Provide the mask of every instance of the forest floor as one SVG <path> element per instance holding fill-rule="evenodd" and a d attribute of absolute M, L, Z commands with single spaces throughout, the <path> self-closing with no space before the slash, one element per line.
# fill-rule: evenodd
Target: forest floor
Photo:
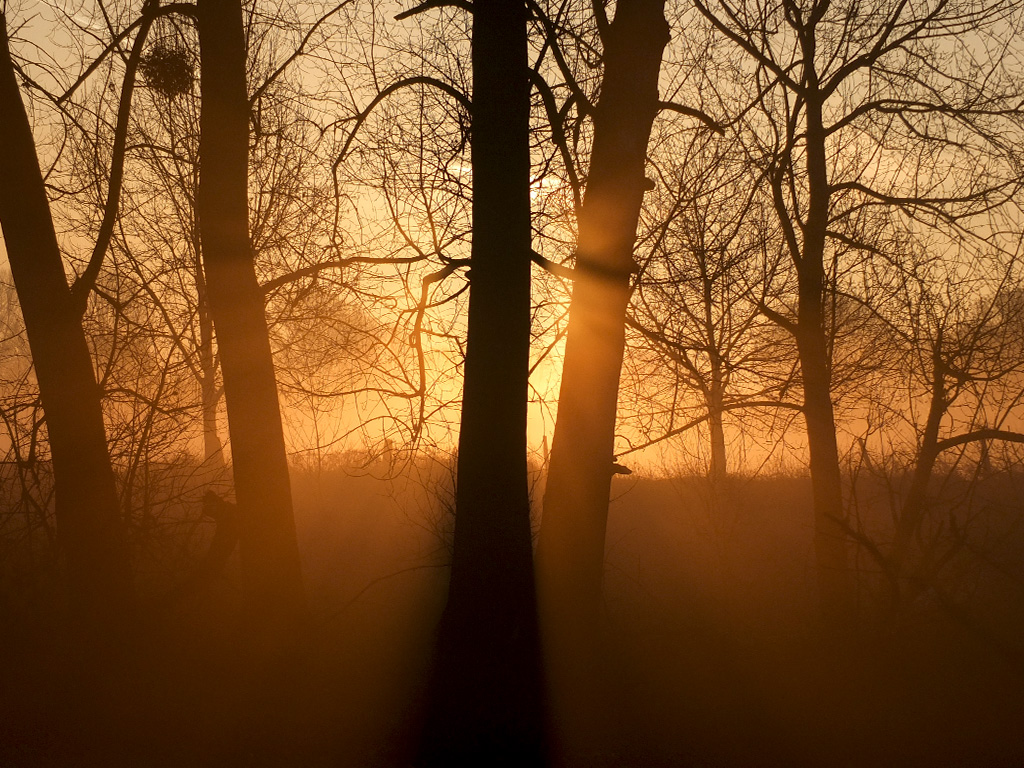
<path fill-rule="evenodd" d="M 867 602 L 861 622 L 842 633 L 823 632 L 815 620 L 808 482 L 799 478 L 749 479 L 712 498 L 702 481 L 617 479 L 609 522 L 604 628 L 597 679 L 601 728 L 563 757 L 566 765 L 619 768 L 784 766 L 788 767 L 963 766 L 994 768 L 1024 766 L 1024 587 L 1014 579 L 979 581 L 975 573 L 960 612 L 924 602 L 893 620 L 872 619 Z M 421 489 L 338 472 L 295 479 L 296 504 L 311 618 L 291 650 L 254 665 L 244 651 L 232 574 L 186 598 L 152 600 L 129 641 L 87 650 L 73 645 L 46 611 L 11 608 L 0 633 L 0 767 L 43 766 L 334 766 L 340 768 L 396 768 L 410 764 L 435 623 L 443 606 L 446 517 Z"/>

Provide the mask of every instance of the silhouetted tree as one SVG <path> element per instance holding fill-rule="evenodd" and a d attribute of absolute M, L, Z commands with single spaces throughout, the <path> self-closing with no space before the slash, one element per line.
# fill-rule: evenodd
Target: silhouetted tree
<path fill-rule="evenodd" d="M 633 256 L 638 221 L 647 183 L 645 172 L 647 142 L 659 108 L 658 83 L 662 52 L 670 37 L 662 0 L 626 0 L 617 5 L 613 22 L 604 17 L 603 4 L 594 5 L 604 50 L 604 71 L 599 102 L 593 108 L 593 144 L 585 195 L 579 214 L 578 240 L 556 424 L 552 442 L 537 555 L 537 570 L 545 648 L 552 673 L 554 703 L 568 697 L 583 705 L 590 696 L 585 679 L 594 672 L 593 642 L 598 623 L 604 559 L 606 519 L 614 464 L 613 456 L 619 381 L 625 344 L 625 314 L 631 291 L 631 278 L 638 268 Z"/>
<path fill-rule="evenodd" d="M 833 387 L 832 303 L 842 251 L 870 252 L 857 231 L 858 214 L 866 208 L 886 208 L 894 214 L 943 224 L 1005 201 L 1017 183 L 1004 134 L 1017 95 L 999 58 L 975 62 L 966 51 L 973 41 L 998 46 L 1012 25 L 1012 3 L 909 2 L 848 5 L 824 1 L 763 3 L 696 0 L 699 11 L 744 57 L 752 78 L 749 94 L 756 107 L 737 122 L 737 135 L 760 170 L 771 195 L 796 278 L 795 307 L 765 305 L 762 311 L 794 335 L 799 353 L 814 505 L 815 546 L 819 597 L 825 616 L 839 621 L 852 615 L 855 595 L 849 557 Z M 986 174 L 956 180 L 949 171 L 960 163 L 975 164 L 977 155 L 987 157 Z"/>
<path fill-rule="evenodd" d="M 632 299 L 628 324 L 639 334 L 629 353 L 639 401 L 635 409 L 645 441 L 629 447 L 632 452 L 676 436 L 702 435 L 697 448 L 714 489 L 731 471 L 727 448 L 726 419 L 744 426 L 738 441 L 776 439 L 779 433 L 773 428 L 757 429 L 758 414 L 766 413 L 777 428 L 777 408 L 796 409 L 796 405 L 782 399 L 792 384 L 795 350 L 786 335 L 763 316 L 758 307 L 776 287 L 779 254 L 773 240 L 772 213 L 750 166 L 734 144 L 704 135 L 681 142 L 670 136 L 654 152 L 653 164 L 663 182 L 647 205 L 655 222 L 648 238 L 650 252 Z"/>
<path fill-rule="evenodd" d="M 596 619 L 604 557 L 604 532 L 613 466 L 613 448 L 619 377 L 624 347 L 625 312 L 630 293 L 630 280 L 637 267 L 632 255 L 646 182 L 645 173 L 647 139 L 659 108 L 657 84 L 663 50 L 669 37 L 663 2 L 635 0 L 618 4 L 614 21 L 603 21 L 604 75 L 600 101 L 594 108 L 594 144 L 580 221 L 574 283 L 556 423 L 551 452 L 538 554 L 538 569 L 546 600 L 551 589 L 552 611 L 577 613 L 582 623 L 590 625 Z"/>
<path fill-rule="evenodd" d="M 99 632 L 126 619 L 134 599 L 128 551 L 106 439 L 100 396 L 81 320 L 66 277 L 28 119 L 19 92 L 7 36 L 6 18 L 0 13 L 0 198 L 0 222 L 29 342 L 44 411 L 55 480 L 55 499 L 59 538 L 65 554 L 71 606 L 77 620 Z"/>
<path fill-rule="evenodd" d="M 874 534 L 865 545 L 888 581 L 888 608 L 902 612 L 918 597 L 936 588 L 947 568 L 967 550 L 975 549 L 983 556 L 991 545 L 973 538 L 969 520 L 956 518 L 949 503 L 935 491 L 952 474 L 972 466 L 982 475 L 991 471 L 990 446 L 1024 442 L 1024 435 L 1016 428 L 1022 394 L 1022 306 L 1016 286 L 1020 275 L 1018 257 L 994 247 L 994 241 L 948 243 L 944 249 L 933 242 L 926 245 L 904 238 L 894 244 L 890 269 L 877 269 L 866 300 L 874 305 L 897 349 L 887 384 L 872 394 L 893 433 L 909 425 L 912 442 L 908 461 L 896 463 L 906 482 L 894 511 L 892 536 Z M 896 388 L 906 396 L 886 404 Z M 964 453 L 974 447 L 973 457 Z"/>
<path fill-rule="evenodd" d="M 527 471 L 526 430 L 530 334 L 531 221 L 530 216 L 529 90 L 525 4 L 519 0 L 482 0 L 474 5 L 472 40 L 473 97 L 472 118 L 473 223 L 469 312 L 457 475 L 454 542 L 447 604 L 441 622 L 421 757 L 423 765 L 442 766 L 477 763 L 498 766 L 542 765 L 545 761 L 541 673 L 534 584 Z"/>
<path fill-rule="evenodd" d="M 260 632 L 267 632 L 264 642 L 274 643 L 277 633 L 289 631 L 304 609 L 303 589 L 278 395 L 264 309 L 263 294 L 256 277 L 249 234 L 248 177 L 249 107 L 245 81 L 246 57 L 240 0 L 200 0 L 199 29 L 201 56 L 200 180 L 196 200 L 209 302 L 221 357 L 239 522 L 239 535 L 245 593 L 249 612 Z"/>

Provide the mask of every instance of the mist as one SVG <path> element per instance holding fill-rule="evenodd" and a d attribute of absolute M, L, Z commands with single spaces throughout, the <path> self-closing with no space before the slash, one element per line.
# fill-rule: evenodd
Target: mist
<path fill-rule="evenodd" d="M 260 0 L 0 2 L 0 728 L 0 764 L 562 768 L 642 766 L 999 766 L 1024 764 L 1024 439 L 1023 6 L 1016 0 L 838 4 L 821 0 L 622 0 L 584 4 L 514 1 L 270 3 Z"/>

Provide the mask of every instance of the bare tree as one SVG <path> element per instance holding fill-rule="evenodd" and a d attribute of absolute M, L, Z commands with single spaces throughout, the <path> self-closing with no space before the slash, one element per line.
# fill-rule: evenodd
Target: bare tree
<path fill-rule="evenodd" d="M 266 635 L 261 642 L 276 643 L 279 633 L 291 631 L 304 608 L 303 589 L 278 395 L 264 309 L 263 293 L 257 281 L 249 232 L 248 169 L 249 106 L 245 82 L 246 60 L 241 3 L 233 0 L 203 0 L 198 7 L 202 73 L 201 82 L 200 184 L 196 196 L 207 289 L 221 357 L 232 450 L 233 471 L 240 522 L 240 545 L 247 603 L 254 620 Z"/>
<path fill-rule="evenodd" d="M 886 427 L 879 432 L 904 455 L 889 470 L 889 475 L 902 475 L 891 531 L 872 529 L 870 523 L 861 525 L 857 536 L 883 575 L 888 592 L 887 607 L 891 612 L 905 610 L 920 596 L 936 589 L 944 571 L 969 548 L 970 519 L 953 514 L 949 500 L 940 498 L 936 490 L 969 465 L 976 474 L 990 472 L 992 446 L 1024 442 L 1024 435 L 1017 428 L 1024 388 L 1021 375 L 1022 321 L 1018 286 L 1019 264 L 1015 253 L 973 238 L 950 243 L 940 238 L 919 236 L 896 239 L 890 264 L 877 264 L 863 299 L 887 330 L 897 351 L 886 381 L 870 394 Z"/>
<path fill-rule="evenodd" d="M 481 761 L 493 765 L 520 766 L 545 764 L 543 694 L 532 555 L 526 445 L 530 331 L 531 220 L 530 215 L 529 86 L 526 5 L 519 0 L 490 0 L 474 5 L 472 39 L 473 93 L 472 119 L 473 225 L 468 328 L 456 487 L 455 525 L 448 599 L 439 630 L 434 676 L 421 759 L 426 766 Z"/>
<path fill-rule="evenodd" d="M 30 345 L 45 416 L 56 487 L 56 511 L 60 537 L 67 560 L 67 575 L 72 605 L 79 620 L 96 632 L 127 619 L 134 599 L 125 533 L 107 446 L 100 396 L 82 326 L 65 274 L 29 122 L 22 103 L 9 48 L 6 16 L 0 14 L 0 163 L 0 221 Z"/>
<path fill-rule="evenodd" d="M 578 232 L 555 427 L 549 460 L 537 554 L 537 567 L 542 623 L 552 705 L 561 727 L 562 750 L 581 753 L 600 727 L 600 705 L 593 686 L 605 555 L 605 532 L 611 483 L 619 386 L 625 343 L 625 317 L 635 271 L 634 246 L 644 194 L 651 184 L 645 175 L 647 144 L 659 107 L 658 83 L 663 51 L 670 38 L 662 0 L 631 0 L 617 4 L 613 21 L 607 18 L 604 3 L 594 3 L 594 21 L 603 49 L 600 97 L 595 105 L 586 100 L 578 84 L 569 88 L 580 114 L 592 118 L 592 141 L 585 196 L 576 205 Z M 563 113 L 548 105 L 548 118 L 571 180 L 576 176 Z M 562 76 L 574 84 L 573 75 L 556 52 Z M 550 42 L 558 47 L 553 20 L 546 21 Z"/>
<path fill-rule="evenodd" d="M 737 133 L 768 184 L 797 280 L 795 307 L 766 306 L 763 311 L 794 335 L 799 353 L 813 492 L 819 595 L 825 613 L 834 618 L 852 615 L 853 603 L 833 394 L 829 298 L 842 271 L 837 249 L 857 245 L 856 216 L 865 207 L 879 206 L 912 218 L 946 222 L 1003 201 L 1018 183 L 1004 134 L 1014 112 L 1014 90 L 1002 62 L 996 58 L 959 65 L 956 57 L 974 40 L 1000 45 L 1013 11 L 1013 3 L 962 4 L 957 2 L 878 4 L 868 8 L 826 2 L 758 4 L 698 1 L 697 6 L 716 30 L 744 57 L 756 109 L 745 112 Z M 955 180 L 947 171 L 961 162 L 974 164 L 979 154 L 987 158 L 987 175 Z"/>
<path fill-rule="evenodd" d="M 718 485 L 729 473 L 726 422 L 729 417 L 742 423 L 742 433 L 733 439 L 743 441 L 756 438 L 758 414 L 770 414 L 763 435 L 778 435 L 773 426 L 779 408 L 799 408 L 784 397 L 792 387 L 795 352 L 785 334 L 765 319 L 759 308 L 778 288 L 779 251 L 774 246 L 772 213 L 745 158 L 735 152 L 735 147 L 719 140 L 697 137 L 689 141 L 662 141 L 654 164 L 663 183 L 650 205 L 651 230 L 642 246 L 648 251 L 628 322 L 638 336 L 630 355 L 636 371 L 639 427 L 645 439 L 631 446 L 631 452 L 665 440 L 699 431 L 706 473 Z"/>
<path fill-rule="evenodd" d="M 612 474 L 615 415 L 624 343 L 625 312 L 630 292 L 630 277 L 638 269 L 632 253 L 646 181 L 644 177 L 647 140 L 658 109 L 657 83 L 663 49 L 669 38 L 662 2 L 619 4 L 614 21 L 597 21 L 605 42 L 605 72 L 600 102 L 594 108 L 594 146 L 580 221 L 573 293 L 555 432 L 552 445 L 538 555 L 539 576 L 552 601 L 545 614 L 555 615 L 578 610 L 582 626 L 592 626 L 597 616 L 599 588 L 604 559 L 604 523 Z"/>

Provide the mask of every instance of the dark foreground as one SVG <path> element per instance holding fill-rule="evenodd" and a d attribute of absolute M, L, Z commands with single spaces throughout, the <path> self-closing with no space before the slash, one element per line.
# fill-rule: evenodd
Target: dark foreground
<path fill-rule="evenodd" d="M 596 675 L 602 693 L 587 742 L 564 746 L 559 763 L 583 766 L 1024 766 L 1024 554 L 1008 533 L 986 554 L 987 564 L 963 557 L 946 581 L 946 604 L 927 595 L 896 615 L 877 609 L 871 569 L 863 566 L 861 620 L 840 632 L 822 630 L 814 617 L 807 487 L 799 478 L 740 482 L 713 499 L 701 481 L 618 480 L 609 531 L 603 651 Z M 273 657 L 256 660 L 246 650 L 231 572 L 197 590 L 170 590 L 153 555 L 150 596 L 127 640 L 86 649 L 69 642 L 45 579 L 28 580 L 7 562 L 0 681 L 0 766 L 405 766 L 411 763 L 418 734 L 432 633 L 444 601 L 444 519 L 421 494 L 367 478 L 347 478 L 340 474 L 295 482 L 312 616 L 294 646 Z"/>

